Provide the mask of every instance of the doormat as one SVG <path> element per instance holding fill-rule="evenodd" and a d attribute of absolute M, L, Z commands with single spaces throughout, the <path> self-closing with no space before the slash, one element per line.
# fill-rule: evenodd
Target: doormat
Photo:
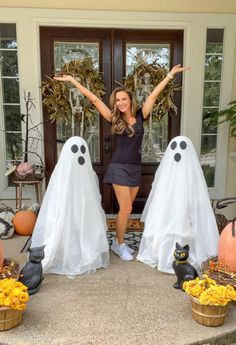
<path fill-rule="evenodd" d="M 128 222 L 127 227 L 127 231 L 133 230 L 138 231 L 143 231 L 144 225 L 140 220 L 139 218 L 135 218 L 133 219 L 129 219 Z M 105 220 L 107 221 L 108 232 L 116 229 L 116 219 L 113 218 Z"/>
<path fill-rule="evenodd" d="M 139 249 L 140 242 L 142 237 L 142 232 L 140 231 L 128 231 L 127 233 L 126 231 L 124 238 L 125 236 L 125 241 L 130 247 L 136 251 L 140 250 Z M 112 242 L 115 237 L 115 231 L 108 231 L 107 234 L 109 245 L 110 247 L 112 243 Z"/>

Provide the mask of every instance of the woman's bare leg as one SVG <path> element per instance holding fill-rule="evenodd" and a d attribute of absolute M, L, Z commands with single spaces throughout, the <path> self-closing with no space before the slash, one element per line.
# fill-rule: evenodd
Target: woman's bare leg
<path fill-rule="evenodd" d="M 129 187 L 130 189 L 130 194 L 132 203 L 132 205 L 137 195 L 139 188 L 139 186 L 135 187 Z"/>
<path fill-rule="evenodd" d="M 133 202 L 137 194 L 139 187 L 132 187 L 117 185 L 113 185 L 113 186 L 119 206 L 119 211 L 117 215 L 116 226 L 116 235 L 118 243 L 119 244 L 124 243 L 124 235 L 126 230 L 129 214 L 131 213 L 132 207 Z"/>

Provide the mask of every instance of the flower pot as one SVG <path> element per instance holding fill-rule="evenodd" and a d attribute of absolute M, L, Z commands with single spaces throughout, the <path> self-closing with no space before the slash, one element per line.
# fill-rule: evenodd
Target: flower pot
<path fill-rule="evenodd" d="M 206 305 L 200 304 L 199 300 L 198 299 L 191 296 L 191 301 L 192 315 L 194 320 L 199 323 L 206 326 L 214 326 L 212 327 L 223 325 L 227 314 L 228 305 L 223 306 L 217 305 Z"/>
<path fill-rule="evenodd" d="M 15 310 L 11 308 L 5 307 L 0 307 L 0 331 L 8 330 L 20 324 L 22 320 L 23 311 L 21 310 Z"/>

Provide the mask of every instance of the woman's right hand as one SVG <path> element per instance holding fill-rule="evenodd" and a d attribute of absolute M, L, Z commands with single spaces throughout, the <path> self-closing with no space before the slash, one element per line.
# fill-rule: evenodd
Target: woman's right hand
<path fill-rule="evenodd" d="M 110 122 L 112 117 L 110 109 L 106 106 L 104 102 L 94 94 L 88 89 L 85 87 L 71 75 L 64 75 L 60 76 L 54 76 L 54 78 L 52 79 L 59 81 L 68 82 L 75 86 L 81 93 L 91 101 L 99 112 L 104 118 Z"/>
<path fill-rule="evenodd" d="M 60 81 L 69 82 L 73 84 L 76 82 L 75 78 L 73 76 L 69 75 L 64 75 L 60 76 L 54 76 L 53 79 Z"/>

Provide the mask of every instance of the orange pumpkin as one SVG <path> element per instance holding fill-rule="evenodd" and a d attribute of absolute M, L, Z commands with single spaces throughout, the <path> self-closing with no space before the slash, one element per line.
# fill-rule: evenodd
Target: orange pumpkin
<path fill-rule="evenodd" d="M 223 230 L 220 236 L 219 244 L 218 257 L 219 263 L 221 264 L 231 271 L 236 272 L 236 218 L 234 218 L 232 222 L 227 225 Z"/>
<path fill-rule="evenodd" d="M 16 234 L 24 236 L 28 236 L 32 234 L 36 221 L 37 218 L 35 213 L 33 211 L 29 210 L 19 210 L 15 215 L 13 219 L 13 223 Z"/>
<path fill-rule="evenodd" d="M 3 264 L 4 258 L 4 252 L 2 242 L 0 239 L 0 268 Z"/>

